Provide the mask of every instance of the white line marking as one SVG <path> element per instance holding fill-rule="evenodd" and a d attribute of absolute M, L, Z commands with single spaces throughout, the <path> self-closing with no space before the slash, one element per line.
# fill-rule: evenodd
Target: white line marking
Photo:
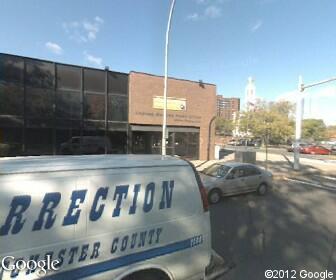
<path fill-rule="evenodd" d="M 336 178 L 328 176 L 322 176 L 320 177 L 325 178 L 331 180 L 336 181 Z"/>
<path fill-rule="evenodd" d="M 293 182 L 295 182 L 303 184 L 308 185 L 321 189 L 327 190 L 336 191 L 336 188 L 331 187 L 327 187 L 319 184 L 306 182 L 305 181 L 301 181 L 296 179 L 293 179 L 285 177 L 285 180 Z"/>

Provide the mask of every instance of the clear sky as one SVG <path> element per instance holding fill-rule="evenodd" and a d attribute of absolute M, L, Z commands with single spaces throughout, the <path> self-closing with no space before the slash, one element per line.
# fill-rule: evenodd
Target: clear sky
<path fill-rule="evenodd" d="M 248 76 L 254 77 L 257 89 L 257 96 L 270 100 L 276 100 L 282 97 L 291 99 L 297 86 L 298 75 L 302 74 L 306 83 L 318 81 L 336 75 L 336 0 L 176 0 L 171 32 L 169 75 L 176 77 L 207 82 L 216 84 L 218 93 L 228 97 L 235 96 L 243 98 Z M 162 75 L 164 71 L 164 41 L 170 1 L 166 0 L 79 0 L 35 1 L 0 0 L 0 52 L 22 55 L 79 65 L 85 65 L 102 68 L 106 65 L 112 70 L 127 72 L 133 70 Z M 329 124 L 336 124 L 336 82 L 311 90 L 306 100 L 305 115 L 323 118 Z"/>

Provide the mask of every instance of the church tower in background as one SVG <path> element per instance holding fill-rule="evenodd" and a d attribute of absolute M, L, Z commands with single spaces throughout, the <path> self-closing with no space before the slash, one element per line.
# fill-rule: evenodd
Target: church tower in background
<path fill-rule="evenodd" d="M 249 77 L 248 79 L 248 83 L 245 89 L 245 110 L 248 111 L 253 111 L 255 108 L 257 99 L 256 96 L 256 88 L 254 80 L 252 77 Z"/>

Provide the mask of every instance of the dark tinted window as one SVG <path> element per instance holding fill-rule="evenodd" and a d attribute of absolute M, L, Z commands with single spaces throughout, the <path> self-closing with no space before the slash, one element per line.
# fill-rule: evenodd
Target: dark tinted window
<path fill-rule="evenodd" d="M 226 175 L 229 171 L 232 168 L 228 166 L 224 166 L 219 164 L 214 164 L 204 170 L 203 173 L 209 176 L 215 177 L 219 177 L 218 178 L 226 176 Z"/>
<path fill-rule="evenodd" d="M 57 65 L 57 87 L 60 88 L 69 89 L 80 90 L 81 88 L 81 69 L 76 67 L 61 65 Z"/>
<path fill-rule="evenodd" d="M 85 97 L 85 112 L 84 117 L 87 119 L 104 120 L 105 118 L 105 95 L 95 94 L 86 94 Z"/>
<path fill-rule="evenodd" d="M 248 166 L 244 167 L 245 176 L 252 176 L 261 174 L 261 172 L 256 168 L 252 166 Z"/>
<path fill-rule="evenodd" d="M 10 85 L 5 83 L 0 82 L 0 115 L 23 115 L 23 88 L 19 86 L 14 85 Z"/>
<path fill-rule="evenodd" d="M 26 107 L 27 117 L 32 118 L 41 118 L 39 117 L 47 118 L 51 118 L 53 115 L 53 91 L 51 90 L 43 89 L 27 88 L 26 91 Z"/>
<path fill-rule="evenodd" d="M 88 69 L 84 69 L 84 88 L 86 91 L 101 92 L 105 92 L 105 73 L 104 71 Z"/>
<path fill-rule="evenodd" d="M 70 153 L 68 148 L 67 148 L 69 144 L 68 144 L 71 140 L 72 137 L 81 135 L 79 130 L 80 126 L 77 126 L 77 127 L 66 129 L 57 129 L 56 132 L 56 144 L 57 154 L 68 154 Z M 79 139 L 77 136 L 78 141 L 79 143 Z"/>
<path fill-rule="evenodd" d="M 51 63 L 27 59 L 26 62 L 26 79 L 27 85 L 34 87 L 45 88 L 52 88 L 54 84 L 54 65 Z"/>
<path fill-rule="evenodd" d="M 52 154 L 52 147 L 53 139 L 52 141 L 53 134 L 52 129 L 36 128 L 30 128 L 26 130 L 26 148 L 27 150 L 26 155 L 45 155 Z"/>
<path fill-rule="evenodd" d="M 108 74 L 108 85 L 109 85 L 108 89 L 110 93 L 116 93 L 123 94 L 127 94 L 128 88 L 128 75 L 126 74 L 122 74 L 110 72 Z"/>
<path fill-rule="evenodd" d="M 176 132 L 174 136 L 174 141 L 172 141 L 174 145 L 175 150 L 174 154 L 177 155 L 182 156 L 189 159 L 198 158 L 199 144 L 199 133 L 195 133 L 191 132 L 190 133 L 186 132 Z"/>
<path fill-rule="evenodd" d="M 80 138 L 72 138 L 71 141 L 72 144 L 79 144 L 80 142 Z"/>
<path fill-rule="evenodd" d="M 65 91 L 57 91 L 56 96 L 56 117 L 60 118 L 71 119 L 80 119 L 81 113 L 81 94 L 77 92 Z"/>
<path fill-rule="evenodd" d="M 26 122 L 26 126 L 30 128 L 37 128 L 46 127 L 50 128 L 53 127 L 54 123 L 53 124 L 52 114 L 48 115 L 40 116 L 36 114 L 36 115 L 32 116 L 35 118 L 29 118 L 29 116 L 27 117 Z"/>
<path fill-rule="evenodd" d="M 241 177 L 244 177 L 245 175 L 245 171 L 244 167 L 235 167 L 230 173 L 230 177 L 232 176 L 233 179 Z"/>
<path fill-rule="evenodd" d="M 128 117 L 128 101 L 127 97 L 115 95 L 109 95 L 109 120 L 116 121 L 127 121 Z"/>
<path fill-rule="evenodd" d="M 23 129 L 21 128 L 13 128 L 6 127 L 6 128 L 1 130 L 1 144 L 6 144 L 2 146 L 6 149 L 1 149 L 1 156 L 15 156 L 22 155 L 23 133 Z"/>
<path fill-rule="evenodd" d="M 110 141 L 111 145 L 111 149 L 109 152 L 113 154 L 121 154 L 126 153 L 127 149 L 127 136 L 126 132 L 108 132 L 108 137 Z"/>
<path fill-rule="evenodd" d="M 24 75 L 23 76 L 24 62 L 22 58 L 6 55 L 0 55 L 0 79 L 4 81 L 20 83 L 22 84 Z"/>

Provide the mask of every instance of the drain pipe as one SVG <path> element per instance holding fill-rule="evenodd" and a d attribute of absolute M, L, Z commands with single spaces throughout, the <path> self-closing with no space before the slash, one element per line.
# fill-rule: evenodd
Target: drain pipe
<path fill-rule="evenodd" d="M 210 145 L 211 141 L 210 143 L 211 139 L 211 128 L 212 124 L 216 118 L 216 116 L 214 116 L 210 121 L 209 125 L 208 138 L 207 156 L 207 159 L 209 162 L 210 158 L 210 147 L 211 143 Z"/>

